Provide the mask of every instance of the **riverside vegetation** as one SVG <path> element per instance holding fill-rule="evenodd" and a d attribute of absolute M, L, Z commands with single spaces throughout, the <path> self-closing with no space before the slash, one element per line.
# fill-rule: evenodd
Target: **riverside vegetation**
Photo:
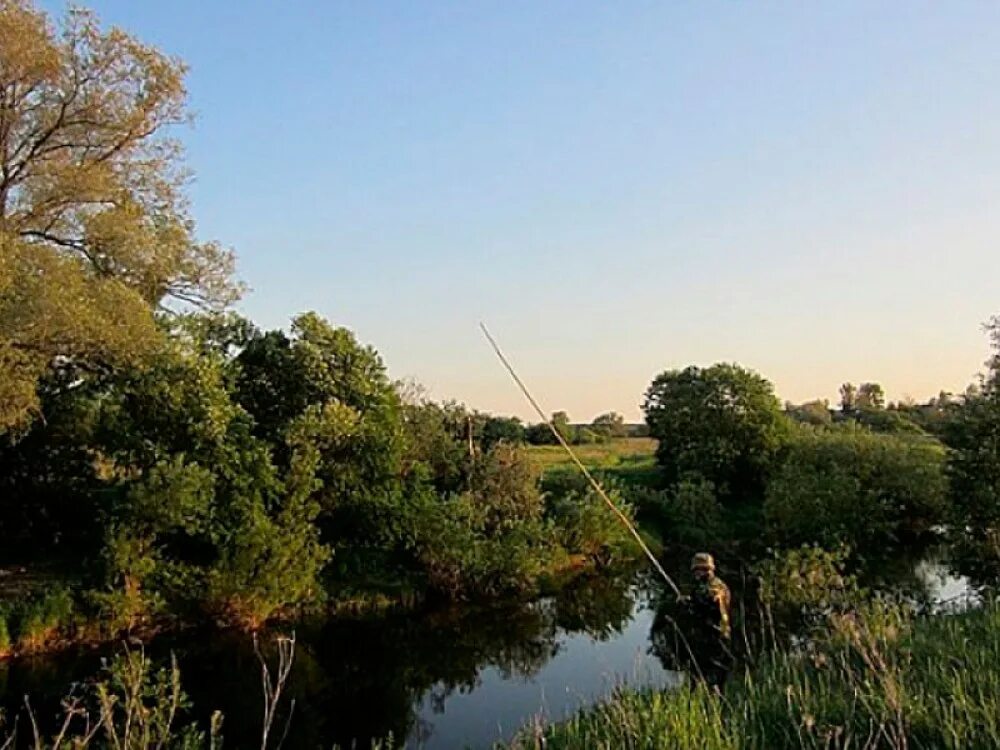
<path fill-rule="evenodd" d="M 231 311 L 242 289 L 233 276 L 233 253 L 217 243 L 199 241 L 186 207 L 180 150 L 170 128 L 186 120 L 183 64 L 77 8 L 56 23 L 26 0 L 0 0 L 0 556 L 0 653 L 6 657 L 203 622 L 249 630 L 306 613 L 433 599 L 530 598 L 574 571 L 607 569 L 638 556 L 632 539 L 584 481 L 553 460 L 549 428 L 429 400 L 412 384 L 392 382 L 378 353 L 348 330 L 307 311 L 283 330 L 263 330 Z M 983 608 L 958 615 L 915 614 L 911 602 L 871 601 L 851 578 L 871 552 L 932 534 L 943 535 L 976 566 L 978 582 L 993 583 L 1000 546 L 1000 352 L 979 382 L 961 395 L 942 394 L 928 402 L 887 404 L 878 383 L 844 384 L 837 408 L 821 401 L 781 406 L 766 378 L 732 363 L 667 371 L 654 378 L 644 398 L 645 434 L 637 437 L 614 412 L 579 426 L 557 411 L 550 425 L 583 450 L 622 511 L 641 525 L 644 537 L 680 554 L 708 545 L 760 583 L 752 604 L 786 615 L 758 622 L 763 633 L 719 698 L 700 686 L 669 693 L 624 694 L 566 724 L 528 729 L 515 743 L 563 747 L 996 746 L 998 612 L 987 589 Z M 115 726 L 117 705 L 141 709 L 157 727 L 132 744 L 90 737 L 115 746 L 199 746 L 216 741 L 214 726 L 175 732 L 173 716 L 184 713 L 178 674 L 126 656 L 88 699 L 103 731 Z M 83 742 L 91 727 L 77 731 L 76 712 L 66 742 Z M 1000 322 L 987 327 L 999 353 Z"/>

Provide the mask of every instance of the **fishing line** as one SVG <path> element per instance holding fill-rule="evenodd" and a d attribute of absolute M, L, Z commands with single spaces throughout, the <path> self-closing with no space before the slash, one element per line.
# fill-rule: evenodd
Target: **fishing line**
<path fill-rule="evenodd" d="M 567 453 L 595 490 L 622 523 L 632 534 L 648 558 L 676 596 L 681 597 L 681 592 L 643 540 L 634 526 L 628 518 L 608 496 L 605 491 L 580 460 L 562 435 L 546 415 L 516 372 L 485 325 L 481 322 L 480 327 L 494 351 L 521 391 L 540 418 L 549 428 L 558 442 Z"/>

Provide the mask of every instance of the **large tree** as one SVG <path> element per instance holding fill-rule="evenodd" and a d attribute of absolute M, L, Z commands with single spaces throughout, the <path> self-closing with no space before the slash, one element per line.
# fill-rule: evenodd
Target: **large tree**
<path fill-rule="evenodd" d="M 0 432 L 27 420 L 36 405 L 35 381 L 53 360 L 71 358 L 97 367 L 133 358 L 154 340 L 153 309 L 171 299 L 204 306 L 225 306 L 239 291 L 231 281 L 232 253 L 216 244 L 197 242 L 184 197 L 185 174 L 178 143 L 168 136 L 169 127 L 186 120 L 183 64 L 118 29 L 103 30 L 92 13 L 71 9 L 58 28 L 27 0 L 0 0 L 0 404 Z"/>
<path fill-rule="evenodd" d="M 666 371 L 655 378 L 646 393 L 643 407 L 651 435 L 659 441 L 657 456 L 668 481 L 672 483 L 689 474 L 695 474 L 714 483 L 723 497 L 740 498 L 759 496 L 775 455 L 787 432 L 787 423 L 770 382 L 759 375 L 734 364 L 717 364 L 707 368 L 691 366 L 683 370 Z"/>

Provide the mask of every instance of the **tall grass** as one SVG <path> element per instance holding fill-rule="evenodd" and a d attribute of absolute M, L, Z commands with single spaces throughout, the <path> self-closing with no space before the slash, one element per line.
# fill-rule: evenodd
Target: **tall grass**
<path fill-rule="evenodd" d="M 510 748 L 583 749 L 715 748 L 761 750 L 792 748 L 1000 748 L 1000 609 L 995 602 L 978 611 L 913 620 L 907 611 L 897 606 L 874 602 L 853 613 L 831 617 L 827 632 L 805 647 L 767 652 L 739 678 L 731 680 L 720 696 L 700 683 L 671 693 L 618 691 L 609 701 L 558 725 L 527 727 Z"/>

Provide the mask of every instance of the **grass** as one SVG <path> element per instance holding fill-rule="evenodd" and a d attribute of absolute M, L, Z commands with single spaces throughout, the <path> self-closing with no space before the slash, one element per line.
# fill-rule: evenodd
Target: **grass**
<path fill-rule="evenodd" d="M 659 475 L 655 459 L 656 439 L 643 437 L 616 438 L 604 443 L 586 444 L 572 447 L 575 453 L 587 468 L 618 479 L 627 484 L 655 485 Z M 562 447 L 557 445 L 527 446 L 526 450 L 530 461 L 544 473 L 574 469 L 574 465 Z"/>
<path fill-rule="evenodd" d="M 829 631 L 809 648 L 774 651 L 764 655 L 741 679 L 732 679 L 720 697 L 703 685 L 667 692 L 618 691 L 604 704 L 582 712 L 567 722 L 546 726 L 540 723 L 525 729 L 509 748 L 544 748 L 548 750 L 688 748 L 759 750 L 778 748 L 1000 748 L 1000 608 L 994 603 L 980 610 L 913 620 L 899 608 L 873 603 L 854 615 L 831 619 Z"/>

